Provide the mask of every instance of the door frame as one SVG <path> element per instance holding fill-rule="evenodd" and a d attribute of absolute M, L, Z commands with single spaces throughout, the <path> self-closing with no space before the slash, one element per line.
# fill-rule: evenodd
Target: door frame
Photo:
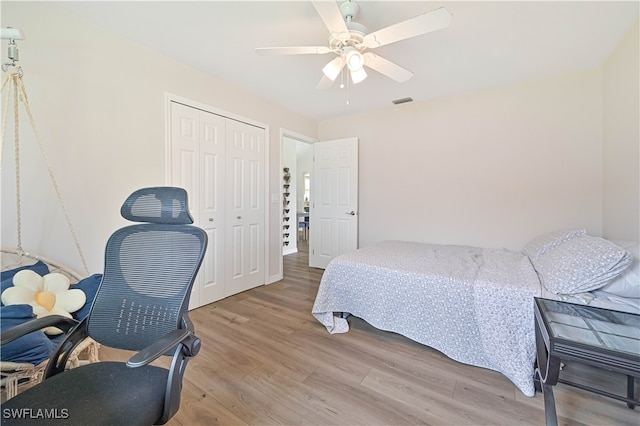
<path fill-rule="evenodd" d="M 270 234 L 269 230 L 270 226 L 270 206 L 269 202 L 270 184 L 270 164 L 269 160 L 270 146 L 270 126 L 265 123 L 219 109 L 210 105 L 177 95 L 169 92 L 164 92 L 164 119 L 165 127 L 164 131 L 165 141 L 165 162 L 164 175 L 165 185 L 171 185 L 171 124 L 170 120 L 171 114 L 171 102 L 175 102 L 230 119 L 241 122 L 260 128 L 264 129 L 265 133 L 264 148 L 264 177 L 265 185 L 263 197 L 264 201 L 264 237 L 265 251 L 263 269 L 264 270 L 263 285 L 268 284 L 269 265 L 270 253 Z"/>
<path fill-rule="evenodd" d="M 279 171 L 283 170 L 284 164 L 283 160 L 284 152 L 284 137 L 312 145 L 318 140 L 316 139 L 284 128 L 280 128 L 280 146 L 279 167 Z M 271 282 L 274 282 L 283 279 L 283 257 L 284 257 L 282 249 L 282 232 L 279 232 L 279 263 L 278 278 Z M 284 191 L 282 185 L 279 185 L 279 197 L 278 201 L 282 199 Z M 311 239 L 311 232 L 308 238 Z M 279 231 L 281 231 L 281 227 L 279 227 Z M 296 228 L 297 230 L 297 223 Z"/>

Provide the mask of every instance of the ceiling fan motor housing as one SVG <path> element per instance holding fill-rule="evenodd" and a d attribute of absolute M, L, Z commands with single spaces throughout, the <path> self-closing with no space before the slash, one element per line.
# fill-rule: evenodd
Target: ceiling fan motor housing
<path fill-rule="evenodd" d="M 360 51 L 364 50 L 367 47 L 362 43 L 365 35 L 366 28 L 360 24 L 356 24 L 358 26 L 353 28 L 349 25 L 349 38 L 346 40 L 337 37 L 332 33 L 329 38 L 329 48 L 337 52 L 346 46 L 350 46 L 355 48 Z M 356 23 L 349 23 L 354 24 Z"/>
<path fill-rule="evenodd" d="M 355 1 L 349 0 L 344 2 L 340 6 L 340 11 L 345 21 L 345 23 L 349 31 L 350 36 L 348 40 L 342 40 L 332 45 L 335 39 L 331 36 L 330 43 L 334 49 L 340 49 L 346 46 L 352 46 L 361 52 L 367 47 L 362 44 L 363 38 L 368 32 L 367 28 L 363 25 L 354 21 L 353 20 L 359 11 L 359 6 Z"/>
<path fill-rule="evenodd" d="M 356 16 L 359 11 L 359 6 L 355 1 L 350 0 L 343 2 L 340 6 L 340 10 L 344 19 L 348 22 L 352 20 Z"/>

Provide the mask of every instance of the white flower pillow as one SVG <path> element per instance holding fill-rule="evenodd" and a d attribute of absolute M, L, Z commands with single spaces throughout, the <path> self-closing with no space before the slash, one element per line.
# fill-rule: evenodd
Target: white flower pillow
<path fill-rule="evenodd" d="M 586 292 L 600 288 L 619 275 L 630 265 L 633 258 L 631 253 L 604 239 L 586 235 L 582 235 L 567 240 L 544 253 L 532 263 L 546 289 L 557 294 L 572 294 Z"/>
<path fill-rule="evenodd" d="M 71 283 L 67 277 L 59 273 L 50 273 L 43 276 L 29 269 L 25 269 L 16 273 L 13 278 L 13 285 L 2 292 L 1 301 L 5 306 L 21 304 L 30 304 L 37 318 L 56 314 L 71 318 L 70 312 L 74 312 L 83 307 L 86 301 L 86 294 L 81 289 L 69 289 Z M 62 334 L 61 330 L 55 327 L 48 327 L 44 329 L 45 334 L 53 335 Z"/>
<path fill-rule="evenodd" d="M 640 299 L 640 243 L 636 242 L 622 241 L 612 241 L 617 245 L 631 252 L 633 259 L 630 266 L 620 275 L 599 290 L 622 297 Z"/>
<path fill-rule="evenodd" d="M 526 244 L 521 251 L 524 255 L 528 256 L 533 263 L 546 253 L 562 243 L 573 238 L 586 235 L 586 230 L 582 228 L 580 229 L 562 229 L 549 232 L 550 233 L 543 234 L 533 239 Z"/>

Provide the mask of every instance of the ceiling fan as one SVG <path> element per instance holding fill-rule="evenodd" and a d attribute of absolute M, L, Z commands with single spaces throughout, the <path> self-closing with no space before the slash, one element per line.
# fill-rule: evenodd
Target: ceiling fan
<path fill-rule="evenodd" d="M 257 54 L 264 55 L 326 54 L 331 53 L 338 55 L 322 68 L 324 75 L 317 88 L 324 88 L 329 87 L 346 66 L 350 74 L 352 82 L 356 84 L 368 77 L 364 67 L 368 67 L 398 82 L 405 82 L 413 76 L 412 72 L 367 50 L 375 48 L 448 27 L 451 20 L 451 14 L 444 8 L 440 8 L 404 21 L 395 24 L 368 34 L 366 27 L 353 20 L 359 11 L 359 5 L 354 0 L 348 0 L 339 5 L 335 1 L 317 0 L 311 2 L 330 32 L 328 46 L 266 47 L 254 49 Z"/>

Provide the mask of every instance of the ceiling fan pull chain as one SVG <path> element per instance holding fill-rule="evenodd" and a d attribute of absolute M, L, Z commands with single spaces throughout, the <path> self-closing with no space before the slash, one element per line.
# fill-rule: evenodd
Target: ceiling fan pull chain
<path fill-rule="evenodd" d="M 346 98 L 346 105 L 350 105 L 350 87 L 351 85 L 350 78 L 346 78 L 346 92 L 345 90 Z"/>

